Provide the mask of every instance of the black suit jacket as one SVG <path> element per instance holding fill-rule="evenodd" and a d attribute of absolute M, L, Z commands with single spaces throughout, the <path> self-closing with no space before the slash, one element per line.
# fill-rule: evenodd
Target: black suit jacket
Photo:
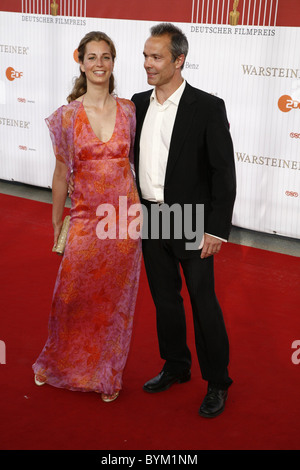
<path fill-rule="evenodd" d="M 229 238 L 234 203 L 236 194 L 236 181 L 233 148 L 224 102 L 219 98 L 195 88 L 186 83 L 178 108 L 171 139 L 165 178 L 164 193 L 164 202 L 169 205 L 177 203 L 181 205 L 188 204 L 204 204 L 205 210 L 205 219 L 204 228 L 205 232 L 225 239 Z M 139 145 L 142 127 L 147 110 L 149 106 L 152 90 L 133 95 L 132 100 L 136 107 L 137 122 L 135 144 L 135 166 L 138 189 L 140 193 L 139 178 Z"/>

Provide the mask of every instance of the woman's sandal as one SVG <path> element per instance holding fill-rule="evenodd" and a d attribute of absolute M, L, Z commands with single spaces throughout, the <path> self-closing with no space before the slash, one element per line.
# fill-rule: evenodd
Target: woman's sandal
<path fill-rule="evenodd" d="M 119 395 L 119 391 L 114 392 L 112 395 L 104 394 L 106 393 L 101 393 L 101 397 L 102 401 L 108 403 L 113 401 L 117 399 Z"/>
<path fill-rule="evenodd" d="M 45 384 L 46 383 L 46 379 L 45 381 L 41 381 L 37 378 L 41 378 L 41 376 L 37 375 L 35 375 L 34 378 L 35 383 L 37 386 L 41 386 Z"/>

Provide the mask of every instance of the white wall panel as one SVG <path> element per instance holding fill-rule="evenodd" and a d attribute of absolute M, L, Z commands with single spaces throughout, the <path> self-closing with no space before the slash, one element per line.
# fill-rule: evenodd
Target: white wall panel
<path fill-rule="evenodd" d="M 193 0 L 192 23 L 177 24 L 186 32 L 190 45 L 184 76 L 191 84 L 225 99 L 234 144 L 238 186 L 238 192 L 233 221 L 235 225 L 260 231 L 300 238 L 299 208 L 300 194 L 300 90 L 300 61 L 299 56 L 300 28 L 276 28 L 276 2 L 252 0 L 252 10 L 244 10 L 238 25 L 231 26 L 227 18 L 233 2 L 212 0 L 205 2 Z M 143 68 L 143 46 L 153 22 L 58 16 L 26 12 L 24 0 L 24 13 L 0 13 L 0 178 L 46 187 L 51 187 L 54 160 L 49 135 L 43 119 L 65 102 L 72 86 L 72 78 L 78 74 L 78 65 L 73 58 L 73 53 L 82 37 L 91 30 L 103 30 L 114 40 L 117 50 L 115 73 L 118 96 L 130 98 L 133 93 L 149 88 Z M 289 96 L 287 112 L 278 108 L 278 99 L 285 95 Z M 221 22 L 222 18 L 222 24 L 205 23 L 206 21 Z"/>

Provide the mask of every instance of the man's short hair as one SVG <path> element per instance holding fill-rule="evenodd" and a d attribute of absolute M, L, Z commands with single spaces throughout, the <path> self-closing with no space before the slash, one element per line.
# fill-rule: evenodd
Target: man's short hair
<path fill-rule="evenodd" d="M 150 28 L 151 36 L 156 37 L 164 35 L 169 35 L 171 39 L 171 46 L 170 51 L 172 56 L 174 62 L 179 56 L 183 54 L 186 60 L 188 52 L 189 47 L 187 38 L 181 29 L 170 23 L 160 23 Z M 181 68 L 185 67 L 184 66 L 184 61 L 183 64 Z"/>

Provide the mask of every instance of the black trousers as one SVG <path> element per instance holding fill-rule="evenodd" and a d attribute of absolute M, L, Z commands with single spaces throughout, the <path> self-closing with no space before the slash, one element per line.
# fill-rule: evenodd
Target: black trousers
<path fill-rule="evenodd" d="M 183 299 L 181 295 L 182 281 L 180 270 L 180 264 L 184 275 L 192 306 L 196 349 L 202 377 L 210 384 L 226 390 L 231 384 L 232 380 L 228 374 L 229 352 L 229 343 L 222 312 L 215 293 L 214 282 L 214 257 L 200 259 L 200 251 L 188 259 L 181 259 L 175 254 L 170 240 L 154 239 L 143 239 L 143 256 L 150 289 L 156 309 L 157 331 L 161 358 L 165 361 L 164 370 L 176 374 L 180 373 L 189 369 L 191 365 L 191 354 L 186 341 L 186 323 Z"/>

